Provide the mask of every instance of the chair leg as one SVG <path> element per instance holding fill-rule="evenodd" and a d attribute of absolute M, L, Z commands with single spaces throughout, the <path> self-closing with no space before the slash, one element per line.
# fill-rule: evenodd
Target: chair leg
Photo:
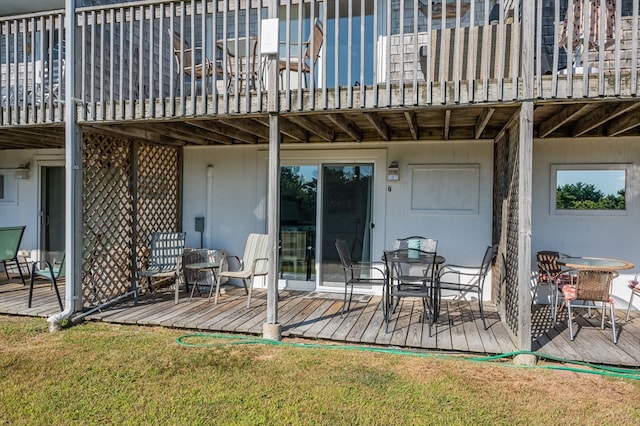
<path fill-rule="evenodd" d="M 253 277 L 251 277 L 249 284 L 247 294 L 248 295 L 247 302 L 247 308 L 251 307 L 250 306 L 252 294 L 253 282 Z M 245 289 L 247 289 L 247 285 L 245 279 L 243 279 L 243 283 L 245 284 Z"/>
<path fill-rule="evenodd" d="M 214 305 L 218 303 L 218 299 L 220 286 L 221 278 L 220 274 L 218 274 L 216 278 L 216 283 L 215 288 L 216 286 L 216 292 L 214 300 Z M 213 284 L 210 289 L 209 298 L 208 297 L 208 302 L 210 302 L 211 296 L 213 289 Z"/>
<path fill-rule="evenodd" d="M 22 272 L 20 264 L 20 262 L 16 257 L 16 263 L 19 273 L 23 286 L 25 286 L 26 285 L 23 273 Z"/>
<path fill-rule="evenodd" d="M 617 344 L 617 337 L 615 319 L 615 309 L 613 304 L 609 304 L 610 310 L 612 327 L 613 339 L 614 344 Z M 604 308 L 603 310 L 603 319 L 604 317 Z"/>
<path fill-rule="evenodd" d="M 52 281 L 53 287 L 55 291 L 56 295 L 61 311 L 63 311 L 64 310 L 59 291 L 57 284 L 57 281 L 55 277 L 53 277 Z"/>
<path fill-rule="evenodd" d="M 33 291 L 35 274 L 32 273 L 31 275 L 30 282 L 28 300 L 28 308 L 31 308 L 32 304 Z"/>
<path fill-rule="evenodd" d="M 570 334 L 570 340 L 574 340 L 573 328 L 572 321 L 571 302 L 567 302 L 566 304 L 568 313 L 568 323 Z"/>
<path fill-rule="evenodd" d="M 626 314 L 626 318 L 625 321 L 628 322 L 629 320 L 629 316 L 632 305 L 633 300 L 636 292 L 632 291 L 628 306 Z"/>

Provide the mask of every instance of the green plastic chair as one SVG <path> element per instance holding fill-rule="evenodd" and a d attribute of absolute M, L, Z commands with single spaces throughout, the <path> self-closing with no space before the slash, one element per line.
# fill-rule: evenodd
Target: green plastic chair
<path fill-rule="evenodd" d="M 33 262 L 30 283 L 28 303 L 28 308 L 31 308 L 32 304 L 34 281 L 35 277 L 42 277 L 50 280 L 55 291 L 59 305 L 61 310 L 63 310 L 63 306 L 57 285 L 57 281 L 61 278 L 65 276 L 66 268 L 65 263 L 65 257 L 64 255 L 59 267 L 53 267 L 49 261 L 37 261 Z M 44 265 L 44 269 L 36 269 Z"/>

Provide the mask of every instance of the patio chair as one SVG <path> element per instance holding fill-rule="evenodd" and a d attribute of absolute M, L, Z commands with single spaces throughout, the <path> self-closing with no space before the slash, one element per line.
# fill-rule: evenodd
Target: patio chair
<path fill-rule="evenodd" d="M 250 307 L 254 278 L 257 276 L 266 276 L 268 272 L 268 257 L 269 251 L 267 234 L 260 234 L 250 233 L 247 239 L 243 257 L 233 256 L 228 256 L 222 259 L 220 266 L 220 271 L 217 276 L 216 285 L 216 292 L 213 304 L 217 304 L 220 291 L 220 286 L 222 278 L 231 279 L 241 279 L 248 297 L 247 302 L 247 308 Z M 229 259 L 233 259 L 237 266 L 238 270 L 229 270 Z M 225 263 L 228 264 L 225 271 Z"/>
<path fill-rule="evenodd" d="M 341 316 L 349 309 L 352 300 L 353 290 L 355 286 L 363 287 L 384 286 L 386 274 L 383 265 L 377 266 L 373 263 L 367 262 L 358 262 L 354 263 L 351 257 L 349 246 L 345 240 L 341 239 L 336 239 L 335 244 L 341 263 L 344 275 L 344 298 L 342 312 Z M 347 302 L 347 294 L 349 295 Z"/>
<path fill-rule="evenodd" d="M 436 291 L 435 287 L 437 280 L 435 273 L 437 255 L 435 250 L 427 251 L 411 248 L 403 248 L 384 252 L 384 259 L 387 276 L 383 293 L 385 332 L 389 334 L 389 323 L 391 318 L 402 298 L 420 298 L 423 305 L 423 323 L 428 320 L 430 337 L 432 334 L 432 326 L 435 322 L 436 314 L 434 302 Z"/>
<path fill-rule="evenodd" d="M 572 283 L 572 276 L 569 272 L 563 271 L 561 267 L 557 262 L 560 257 L 568 257 L 568 255 L 555 251 L 537 251 L 536 256 L 537 271 L 536 278 L 536 284 L 534 288 L 532 299 L 535 301 L 537 295 L 538 289 L 541 284 L 549 287 L 551 294 L 551 303 L 552 307 L 551 312 L 554 325 L 557 318 L 558 301 L 562 294 L 561 289 L 563 285 Z"/>
<path fill-rule="evenodd" d="M 199 47 L 192 48 L 186 40 L 178 33 L 172 33 L 175 60 L 177 67 L 176 73 L 179 74 L 181 72 L 193 79 L 205 81 L 205 93 L 208 93 L 207 88 L 206 79 L 210 77 L 224 77 L 224 73 L 223 68 L 219 62 L 214 63 L 205 56 L 203 48 Z M 195 59 L 196 63 L 192 63 Z"/>
<path fill-rule="evenodd" d="M 481 264 L 472 266 L 449 264 L 444 265 L 440 268 L 438 280 L 438 293 L 436 299 L 436 307 L 439 307 L 442 290 L 448 290 L 457 291 L 459 296 L 463 293 L 474 293 L 477 298 L 480 310 L 480 314 L 485 331 L 488 328 L 487 325 L 483 307 L 483 300 L 484 282 L 497 253 L 497 245 L 490 245 L 485 250 Z"/>
<path fill-rule="evenodd" d="M 33 262 L 31 270 L 31 275 L 28 300 L 28 308 L 32 308 L 32 303 L 34 284 L 34 279 L 37 277 L 41 277 L 49 280 L 55 292 L 61 312 L 63 310 L 63 306 L 57 283 L 59 279 L 64 277 L 66 272 L 65 258 L 64 254 L 59 265 L 53 265 L 47 261 L 37 261 Z"/>
<path fill-rule="evenodd" d="M 2 264 L 8 280 L 10 278 L 7 266 L 7 262 L 15 262 L 23 285 L 26 285 L 18 257 L 18 253 L 22 238 L 26 227 L 24 226 L 18 226 L 14 227 L 6 227 L 0 228 L 0 260 Z"/>
<path fill-rule="evenodd" d="M 602 309 L 601 322 L 601 328 L 605 329 L 605 320 L 607 307 L 610 311 L 610 319 L 612 327 L 613 339 L 614 344 L 617 344 L 617 337 L 615 323 L 615 310 L 613 298 L 610 293 L 613 279 L 619 275 L 614 271 L 595 270 L 578 270 L 576 276 L 575 283 L 566 285 L 562 288 L 568 312 L 568 323 L 570 334 L 570 339 L 574 341 L 573 321 L 572 308 L 588 308 L 589 312 L 594 309 Z"/>
<path fill-rule="evenodd" d="M 625 321 L 629 321 L 629 316 L 633 301 L 633 300 L 636 295 L 640 296 L 640 282 L 639 284 L 640 273 L 636 273 L 632 281 L 629 281 L 628 286 L 631 290 L 631 295 L 627 309 Z"/>
<path fill-rule="evenodd" d="M 305 84 L 307 88 L 310 85 L 307 79 L 313 65 L 317 62 L 323 42 L 323 26 L 321 20 L 315 19 L 314 28 L 310 35 L 308 40 L 301 45 L 306 48 L 302 57 L 292 56 L 288 55 L 288 57 L 279 59 L 278 70 L 280 77 L 282 87 L 283 85 L 283 73 L 287 71 L 293 72 L 304 73 L 305 75 Z"/>
<path fill-rule="evenodd" d="M 176 281 L 181 271 L 182 258 L 185 245 L 186 233 L 182 232 L 154 232 L 151 237 L 151 242 L 148 260 L 145 262 L 138 261 L 137 282 L 146 278 L 147 284 L 147 290 L 153 291 L 152 279 L 155 280 L 155 287 L 159 287 L 162 282 L 171 281 L 177 285 Z M 136 292 L 140 289 L 136 288 Z"/>

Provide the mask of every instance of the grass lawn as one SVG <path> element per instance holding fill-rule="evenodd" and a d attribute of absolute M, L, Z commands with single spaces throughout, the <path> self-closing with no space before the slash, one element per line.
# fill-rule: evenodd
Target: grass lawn
<path fill-rule="evenodd" d="M 185 338 L 182 343 L 211 344 L 205 347 L 191 347 L 179 343 L 178 338 L 190 332 L 159 328 L 86 323 L 51 334 L 44 319 L 0 316 L 0 424 L 21 425 L 167 424 L 176 425 L 200 424 L 283 425 L 311 424 L 334 425 L 399 425 L 446 424 L 503 425 L 522 424 L 637 424 L 640 414 L 640 381 L 548 369 L 515 367 L 505 362 L 474 362 L 463 358 L 405 355 L 362 350 L 259 344 L 235 344 L 229 339 Z"/>

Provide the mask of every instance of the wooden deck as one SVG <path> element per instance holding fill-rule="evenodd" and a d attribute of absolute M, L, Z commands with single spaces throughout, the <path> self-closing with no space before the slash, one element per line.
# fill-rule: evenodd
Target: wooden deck
<path fill-rule="evenodd" d="M 440 321 L 432 336 L 428 335 L 428 326 L 422 322 L 422 309 L 420 301 L 404 300 L 390 325 L 390 334 L 385 332 L 379 297 L 371 297 L 368 302 L 354 302 L 349 313 L 341 316 L 342 300 L 322 295 L 310 298 L 308 293 L 285 291 L 280 293 L 279 316 L 283 337 L 291 337 L 347 343 L 481 354 L 497 354 L 515 351 L 515 344 L 505 326 L 500 321 L 494 306 L 486 303 L 489 328 L 484 331 L 477 304 L 473 302 L 448 301 L 443 304 Z M 183 292 L 179 304 L 175 304 L 173 291 L 168 289 L 141 296 L 137 307 L 131 299 L 90 315 L 85 319 L 121 324 L 153 325 L 197 331 L 261 334 L 266 317 L 266 291 L 255 290 L 250 309 L 246 307 L 246 297 L 242 289 L 229 287 L 217 306 L 207 300 L 206 295 L 196 297 L 190 302 Z M 573 343 L 569 338 L 565 311 L 561 312 L 558 323 L 552 328 L 547 306 L 534 309 L 533 349 L 544 354 L 566 359 L 601 364 L 632 366 L 640 366 L 640 315 L 634 312 L 628 323 L 624 321 L 624 310 L 618 311 L 619 341 L 617 345 L 612 344 L 611 329 L 600 330 L 597 318 L 580 317 L 577 335 Z M 18 279 L 7 280 L 4 276 L 0 281 L 0 314 L 46 317 L 59 311 L 54 293 L 47 282 L 41 280 L 35 289 L 32 308 L 27 308 L 28 285 L 23 287 Z M 62 283 L 59 290 L 65 291 Z"/>

